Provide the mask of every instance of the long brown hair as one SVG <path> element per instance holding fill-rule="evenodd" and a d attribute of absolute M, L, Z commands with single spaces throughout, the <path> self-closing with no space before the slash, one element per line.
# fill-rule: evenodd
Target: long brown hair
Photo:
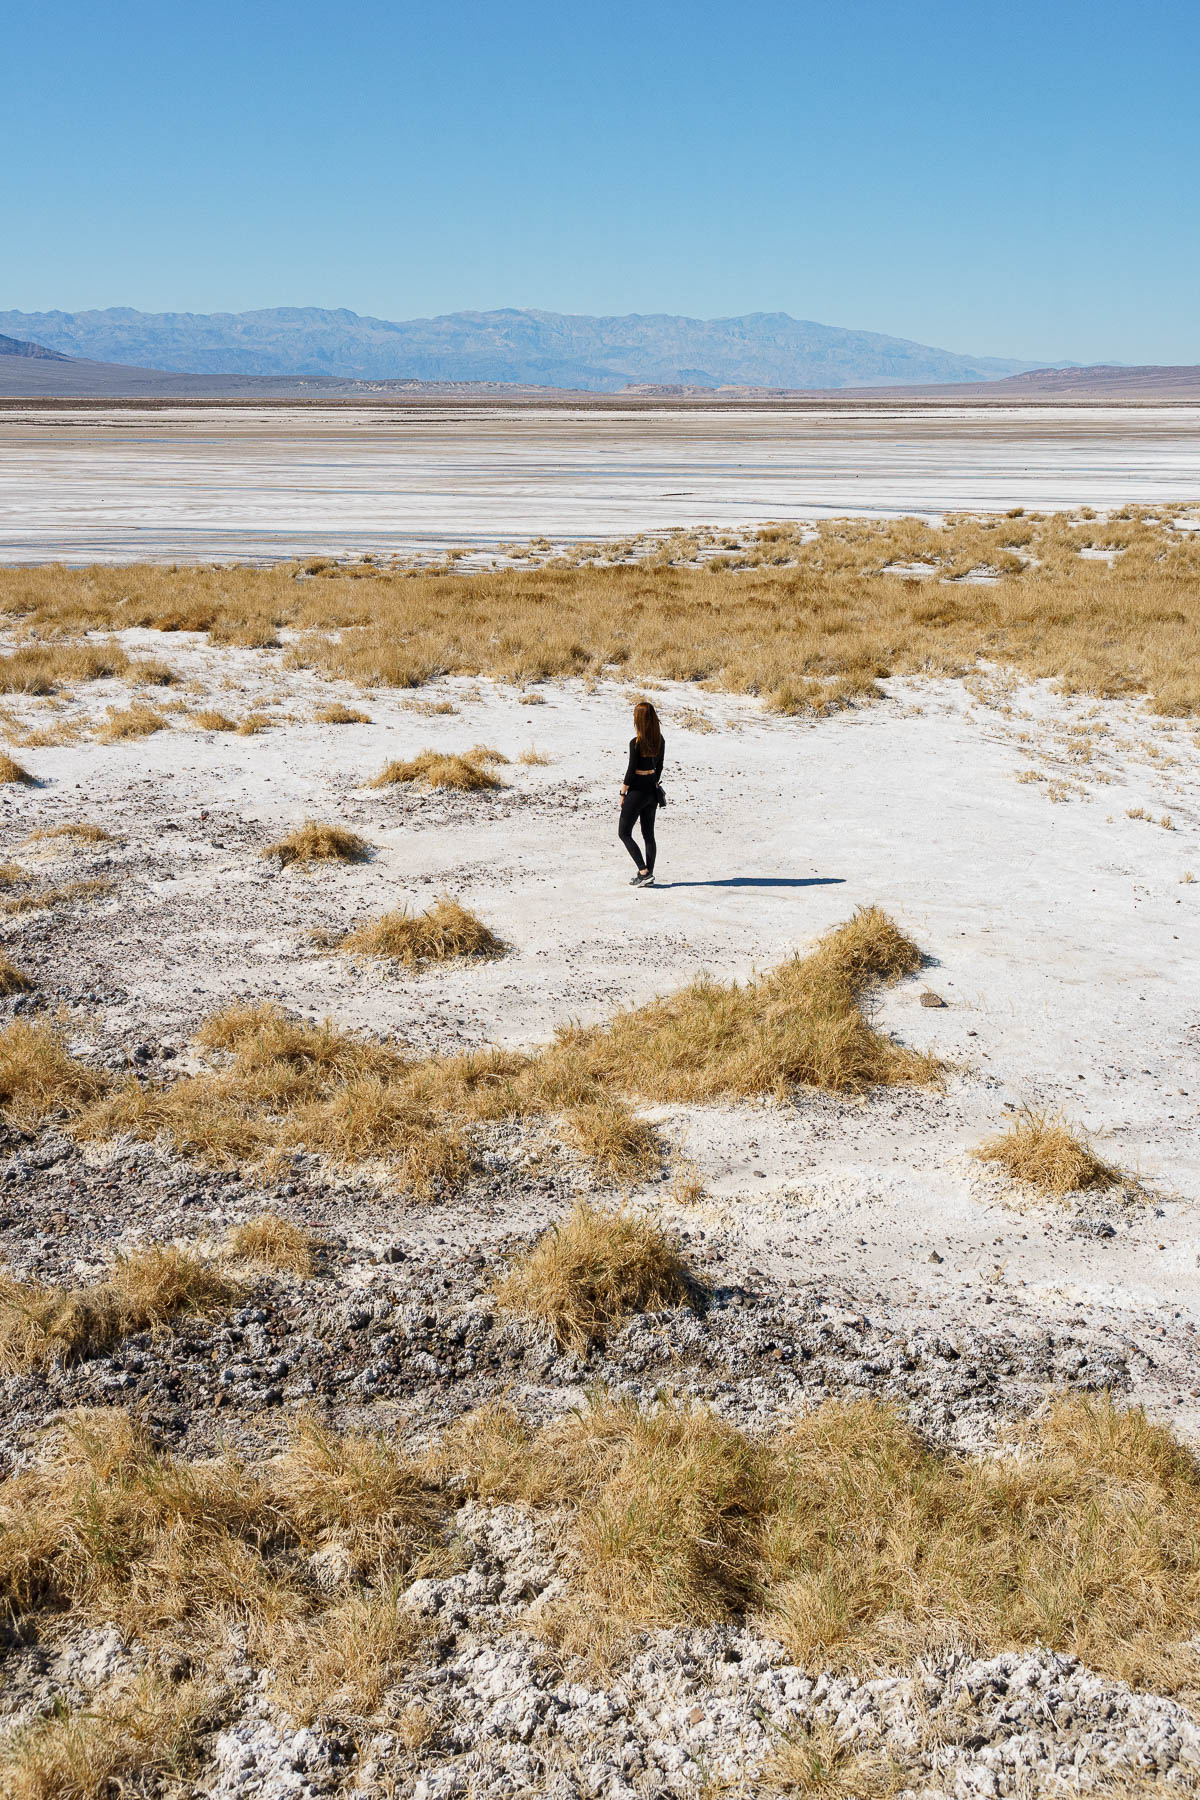
<path fill-rule="evenodd" d="M 646 701 L 640 701 L 634 707 L 634 722 L 638 745 L 641 752 L 650 758 L 656 758 L 663 745 L 663 739 L 659 720 L 653 705 Z"/>

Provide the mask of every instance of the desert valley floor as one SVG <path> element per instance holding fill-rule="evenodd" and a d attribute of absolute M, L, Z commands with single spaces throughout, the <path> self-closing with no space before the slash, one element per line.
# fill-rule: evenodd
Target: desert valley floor
<path fill-rule="evenodd" d="M 72 1054 L 116 1083 L 202 1069 L 197 1030 L 230 1003 L 266 1003 L 425 1054 L 534 1049 L 571 1021 L 597 1025 L 697 976 L 746 983 L 869 906 L 881 906 L 920 949 L 924 966 L 867 999 L 877 1029 L 941 1064 L 934 1084 L 639 1109 L 659 1145 L 657 1166 L 628 1186 L 602 1177 L 543 1116 L 486 1125 L 460 1188 L 414 1198 L 381 1165 L 338 1166 L 298 1149 L 267 1168 L 213 1167 L 136 1133 L 81 1141 L 62 1124 L 11 1126 L 0 1174 L 0 1254 L 21 1282 L 97 1282 L 117 1251 L 174 1241 L 216 1256 L 238 1226 L 267 1212 L 303 1228 L 316 1252 L 302 1272 L 238 1264 L 238 1302 L 88 1355 L 4 1375 L 0 1454 L 17 1477 L 66 1408 L 131 1407 L 169 1458 L 272 1458 L 313 1409 L 337 1431 L 381 1430 L 423 1453 L 469 1412 L 501 1399 L 534 1429 L 597 1402 L 700 1401 L 752 1438 L 831 1398 L 894 1400 L 940 1453 L 991 1456 L 1057 1393 L 1110 1394 L 1200 1444 L 1200 755 L 1195 723 L 984 668 L 968 678 L 890 678 L 880 700 L 823 717 L 771 715 L 759 701 L 679 682 L 435 680 L 416 691 L 359 688 L 290 665 L 287 648 L 218 647 L 198 633 L 126 631 L 123 650 L 170 664 L 160 730 L 104 743 L 103 721 L 131 700 L 122 680 L 95 680 L 49 700 L 6 695 L 7 733 L 34 784 L 0 787 L 0 847 L 12 895 L 3 948 L 31 985 L 0 1002 L 13 1021 L 53 1027 Z M 456 1512 L 452 1556 L 416 1565 L 401 1602 L 425 1636 L 378 1692 L 347 1705 L 290 1709 L 272 1685 L 271 1658 L 236 1622 L 180 1663 L 179 1682 L 210 1681 L 201 1766 L 157 1769 L 159 1786 L 210 1797 L 585 1795 L 776 1793 L 983 1796 L 1196 1790 L 1200 1733 L 1185 1693 L 1103 1672 L 1044 1644 L 993 1654 L 943 1640 L 897 1675 L 864 1664 L 806 1671 L 752 1614 L 649 1629 L 615 1662 L 579 1660 L 538 1635 L 569 1583 L 570 1555 L 536 1506 L 471 1497 Z M 509 1261 L 580 1199 L 650 1218 L 674 1234 L 707 1300 L 635 1315 L 596 1345 L 565 1344 L 494 1304 Z M 92 1616 L 8 1643 L 4 1708 L 14 1721 L 103 1712 L 161 1665 L 127 1620 Z M 1113 1185 L 1053 1201 L 970 1154 L 1026 1108 L 1067 1118 L 1121 1174 Z M 357 923 L 400 906 L 419 912 L 448 894 L 503 940 L 501 956 L 413 970 L 329 947 Z M 657 887 L 634 892 L 615 823 L 632 700 L 645 693 L 659 707 L 668 744 Z M 388 760 L 483 746 L 500 786 L 464 792 L 368 784 Z M 307 820 L 339 825 L 367 841 L 365 860 L 284 867 L 261 852 Z M 338 1534 L 313 1556 L 314 1591 L 344 1584 Z M 339 702 L 360 721 L 319 723 L 317 713 Z M 109 1792 L 48 1784 L 20 1795 Z M 54 828 L 95 825 L 91 841 Z"/>
<path fill-rule="evenodd" d="M 34 404 L 10 401 L 0 407 L 0 564 L 58 560 L 73 563 L 293 557 L 309 553 L 425 553 L 457 547 L 478 555 L 539 532 L 558 542 L 705 524 L 744 527 L 767 518 L 823 518 L 843 513 L 936 515 L 956 509 L 1050 508 L 1193 500 L 1200 480 L 1200 408 L 1193 405 L 808 404 L 792 411 L 744 405 L 638 410 L 598 402 L 585 411 L 560 406 L 477 409 L 448 406 L 306 407 Z"/>

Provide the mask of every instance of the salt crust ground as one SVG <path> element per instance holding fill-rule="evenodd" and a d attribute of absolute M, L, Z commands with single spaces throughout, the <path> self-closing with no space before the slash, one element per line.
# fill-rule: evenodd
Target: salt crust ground
<path fill-rule="evenodd" d="M 301 1162 L 267 1199 L 333 1234 L 313 1333 L 312 1300 L 281 1279 L 231 1322 L 182 1334 L 177 1361 L 138 1343 L 83 1370 L 8 1382 L 8 1453 L 21 1458 L 55 1405 L 145 1396 L 169 1436 L 203 1445 L 203 1417 L 265 1449 L 290 1406 L 333 1391 L 345 1421 L 402 1421 L 419 1436 L 510 1377 L 517 1402 L 544 1416 L 597 1376 L 647 1395 L 664 1376 L 750 1423 L 829 1391 L 894 1391 L 936 1435 L 973 1444 L 1051 1385 L 1115 1386 L 1194 1439 L 1200 1431 L 1199 955 L 1200 757 L 1193 725 L 992 679 L 891 683 L 883 704 L 818 722 L 767 717 L 754 702 L 671 685 L 655 690 L 669 740 L 659 888 L 631 893 L 614 822 L 632 689 L 547 686 L 537 707 L 485 682 L 443 681 L 416 698 L 454 700 L 456 716 L 426 716 L 402 693 L 368 695 L 369 727 L 311 724 L 318 703 L 363 696 L 283 667 L 283 653 L 215 650 L 199 639 L 132 632 L 122 638 L 201 685 L 189 704 L 273 711 L 279 727 L 247 739 L 179 725 L 133 744 L 76 743 L 19 752 L 42 785 L 0 794 L 0 854 L 46 874 L 114 876 L 110 900 L 8 924 L 8 951 L 40 983 L 34 1005 L 62 1006 L 77 1050 L 111 1062 L 179 1067 L 195 1024 L 233 996 L 262 998 L 431 1047 L 537 1043 L 566 1016 L 595 1019 L 677 985 L 699 968 L 740 978 L 803 945 L 865 901 L 885 905 L 929 954 L 929 967 L 879 1002 L 880 1024 L 950 1063 L 946 1092 L 656 1111 L 663 1135 L 700 1168 L 708 1197 L 682 1212 L 658 1182 L 637 1196 L 681 1229 L 719 1301 L 699 1343 L 688 1317 L 637 1323 L 589 1370 L 487 1314 L 489 1271 L 591 1183 L 577 1164 L 524 1141 L 528 1180 L 484 1173 L 463 1201 L 423 1209 L 368 1182 L 336 1184 Z M 223 1671 L 240 1700 L 201 1792 L 297 1800 L 345 1781 L 373 1799 L 393 1776 L 413 1795 L 696 1793 L 703 1778 L 753 1773 L 775 1728 L 815 1718 L 905 1752 L 917 1794 L 1056 1793 L 1055 1780 L 1200 1775 L 1195 1724 L 1175 1703 L 1135 1695 L 1049 1654 L 931 1667 L 914 1684 L 808 1681 L 759 1640 L 737 1632 L 657 1634 L 618 1683 L 573 1682 L 519 1628 L 557 1578 L 527 1521 L 502 1509 L 480 1514 L 472 1569 L 411 1597 L 441 1631 L 442 1657 L 395 1703 L 418 1698 L 440 1718 L 437 1756 L 413 1755 L 377 1731 L 358 1766 L 335 1732 L 291 1732 L 260 1697 L 256 1671 Z M 200 1175 L 146 1148 L 78 1152 L 53 1134 L 12 1154 L 0 1189 L 3 1253 L 19 1268 L 53 1277 L 94 1271 L 117 1242 L 220 1231 L 264 1202 L 250 1183 Z M 1022 1103 L 1067 1109 L 1141 1187 L 1072 1208 L 1033 1202 L 965 1154 Z M 313 950 L 307 934 L 449 890 L 514 946 L 500 963 L 415 977 Z M 390 757 L 479 742 L 512 756 L 501 795 L 423 796 L 362 785 Z M 77 1639 L 51 1661 L 16 1657 L 8 1705 L 20 1711 L 57 1693 L 99 1696 L 140 1654 L 110 1641 L 98 1672 L 79 1669 L 96 1646 Z M 377 847 L 368 865 L 279 873 L 257 851 L 306 816 L 352 825 Z M 25 723 L 96 721 L 129 691 L 102 683 L 64 702 L 12 701 Z M 84 818 L 106 825 L 119 845 L 23 844 L 30 828 Z M 531 743 L 550 763 L 515 763 Z M 785 1360 L 804 1338 L 804 1371 Z"/>
<path fill-rule="evenodd" d="M 1046 509 L 1194 499 L 1200 488 L 1200 408 L 1193 406 L 882 406 L 850 412 L 838 407 L 792 414 L 719 405 L 709 410 L 600 411 L 365 408 L 6 409 L 0 412 L 0 562 L 276 559 L 312 553 L 490 548 L 540 532 L 559 542 L 701 523 L 741 527 L 772 517 L 822 518 L 850 511 L 892 515 L 1026 506 Z"/>

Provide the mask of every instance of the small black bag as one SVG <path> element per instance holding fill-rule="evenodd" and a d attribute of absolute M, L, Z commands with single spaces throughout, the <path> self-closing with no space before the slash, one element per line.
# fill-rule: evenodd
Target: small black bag
<path fill-rule="evenodd" d="M 667 805 L 667 797 L 664 789 L 661 783 L 656 785 L 655 794 L 656 805 L 663 806 Z"/>

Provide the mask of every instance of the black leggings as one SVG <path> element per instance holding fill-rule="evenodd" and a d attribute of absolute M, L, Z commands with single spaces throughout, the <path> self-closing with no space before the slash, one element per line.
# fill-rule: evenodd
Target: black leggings
<path fill-rule="evenodd" d="M 619 837 L 640 872 L 644 868 L 653 874 L 656 855 L 656 843 L 654 829 L 657 801 L 654 795 L 632 789 L 622 800 L 619 828 Z M 639 823 L 645 846 L 645 858 L 641 855 L 632 834 Z"/>

